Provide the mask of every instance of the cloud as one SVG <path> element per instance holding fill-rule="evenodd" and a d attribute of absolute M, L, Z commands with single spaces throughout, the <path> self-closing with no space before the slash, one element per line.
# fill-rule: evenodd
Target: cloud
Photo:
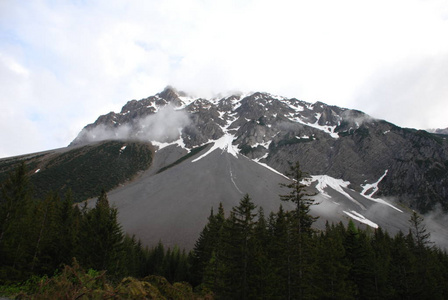
<path fill-rule="evenodd" d="M 182 110 L 176 110 L 172 105 L 166 105 L 159 110 L 156 114 L 152 114 L 139 119 L 134 120 L 130 123 L 122 124 L 117 127 L 110 127 L 103 124 L 87 129 L 83 129 L 78 138 L 81 143 L 88 143 L 106 140 L 118 140 L 135 139 L 143 141 L 170 142 L 179 139 L 181 131 L 184 127 L 190 124 L 190 120 L 186 111 Z"/>
<path fill-rule="evenodd" d="M 418 106 L 431 127 L 447 127 L 440 116 L 445 108 L 438 99 L 446 99 L 444 86 L 440 83 L 447 77 L 441 73 L 446 66 L 442 58 L 448 51 L 448 31 L 447 6 L 439 1 L 399 0 L 392 3 L 388 1 L 277 1 L 273 6 L 271 1 L 222 1 L 178 0 L 133 2 L 114 0 L 58 2 L 42 0 L 24 4 L 14 1 L 0 1 L 0 74 L 10 74 L 2 84 L 1 100 L 11 114 L 4 117 L 25 124 L 30 121 L 42 137 L 38 141 L 28 143 L 29 150 L 54 148 L 68 144 L 85 125 L 108 111 L 117 111 L 128 99 L 140 99 L 159 92 L 169 84 L 190 94 L 206 97 L 218 93 L 239 90 L 243 92 L 262 91 L 301 99 L 309 102 L 322 101 L 329 104 L 361 109 L 380 118 L 391 118 L 391 108 L 380 109 L 396 99 L 387 96 L 394 92 L 401 95 L 413 80 L 396 90 L 392 87 L 376 92 L 386 82 L 380 78 L 396 78 L 407 74 L 407 67 L 426 58 L 433 59 L 432 66 L 443 63 L 437 72 L 423 72 L 420 82 L 429 83 L 436 79 L 433 90 L 428 91 L 420 87 L 415 98 L 431 101 L 437 109 L 424 113 L 426 107 Z M 6 143 L 4 153 L 17 154 L 19 147 L 7 133 L 3 132 L 0 136 Z M 408 120 L 410 125 L 421 123 L 411 112 L 401 111 L 402 118 L 397 121 Z M 376 108 L 369 105 L 373 101 L 384 104 Z M 391 75 L 398 66 L 402 71 Z M 39 116 L 34 122 L 30 116 Z"/>
<path fill-rule="evenodd" d="M 106 140 L 124 140 L 130 138 L 131 128 L 128 124 L 121 125 L 120 127 L 114 128 L 110 128 L 103 124 L 101 124 L 90 129 L 83 129 L 79 136 L 82 142 L 90 143 L 95 142 Z"/>
<path fill-rule="evenodd" d="M 446 225 L 448 221 L 448 214 L 445 213 L 440 205 L 441 204 L 437 204 L 434 209 L 430 212 L 424 215 L 424 224 L 427 230 L 431 235 L 430 239 L 434 242 L 440 247 L 445 248 L 443 249 L 448 250 L 448 242 L 446 238 L 448 234 L 448 229 L 447 231 Z"/>
<path fill-rule="evenodd" d="M 446 83 L 448 82 L 448 51 L 439 56 L 421 58 L 410 61 L 402 61 L 394 65 L 379 71 L 372 76 L 371 80 L 365 85 L 365 89 L 357 96 L 356 106 L 361 107 L 368 111 L 373 115 L 392 122 L 400 126 L 411 127 L 425 129 L 448 126 L 448 122 L 445 117 L 441 112 L 448 111 L 448 87 Z"/>
<path fill-rule="evenodd" d="M 137 135 L 138 139 L 162 142 L 169 142 L 179 139 L 181 130 L 186 126 L 189 125 L 190 121 L 188 114 L 183 110 L 175 110 L 170 104 L 160 109 L 160 110 L 157 114 L 148 116 L 138 122 L 140 131 Z"/>

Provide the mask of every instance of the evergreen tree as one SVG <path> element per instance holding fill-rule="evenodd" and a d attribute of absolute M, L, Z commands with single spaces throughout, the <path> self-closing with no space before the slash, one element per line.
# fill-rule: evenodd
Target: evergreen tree
<path fill-rule="evenodd" d="M 301 171 L 299 161 L 290 166 L 290 171 L 286 174 L 292 181 L 288 184 L 282 184 L 280 185 L 289 189 L 289 194 L 280 195 L 281 201 L 288 201 L 294 203 L 296 207 L 291 216 L 291 223 L 293 228 L 291 232 L 291 242 L 292 246 L 295 250 L 290 257 L 292 261 L 291 268 L 297 272 L 297 275 L 292 277 L 293 281 L 291 283 L 294 288 L 292 296 L 296 298 L 303 299 L 309 297 L 313 292 L 312 284 L 314 281 L 313 276 L 315 275 L 314 270 L 315 265 L 314 258 L 315 253 L 313 245 L 312 235 L 313 231 L 311 227 L 318 217 L 314 217 L 310 215 L 310 208 L 314 203 L 314 199 L 308 197 L 315 195 L 307 192 L 308 186 L 301 182 L 306 178 L 306 173 Z"/>
<path fill-rule="evenodd" d="M 272 273 L 273 278 L 269 288 L 272 289 L 272 299 L 285 299 L 283 298 L 291 299 L 292 289 L 292 281 L 294 276 L 292 268 L 292 254 L 294 250 L 292 246 L 291 232 L 291 228 L 289 224 L 289 220 L 288 213 L 284 211 L 282 206 L 280 205 L 279 210 L 276 214 L 271 213 L 269 220 L 269 228 L 271 239 L 270 243 L 268 245 L 269 256 L 272 262 Z"/>
<path fill-rule="evenodd" d="M 249 273 L 253 263 L 253 250 L 251 246 L 253 241 L 255 221 L 254 219 L 256 215 L 254 212 L 255 206 L 247 193 L 240 201 L 238 206 L 233 207 L 229 217 L 224 223 L 221 235 L 222 247 L 222 251 L 219 257 L 216 257 L 222 275 L 220 276 L 219 281 L 222 285 L 217 287 L 216 292 L 218 296 L 227 299 L 248 299 L 249 295 Z"/>
<path fill-rule="evenodd" d="M 357 285 L 357 298 L 362 299 L 372 299 L 376 298 L 375 289 L 375 282 L 373 264 L 374 266 L 374 256 L 369 239 L 366 233 L 356 228 L 352 220 L 350 219 L 347 229 L 344 244 L 346 251 L 346 259 L 348 260 L 348 264 L 350 268 L 349 275 L 349 279 Z"/>
<path fill-rule="evenodd" d="M 55 193 L 49 193 L 43 201 L 38 201 L 34 210 L 33 218 L 32 235 L 29 237 L 33 244 L 33 250 L 32 248 L 33 258 L 31 264 L 31 272 L 39 274 L 50 274 L 59 267 L 61 262 L 57 256 L 60 245 L 60 237 L 58 233 L 62 226 L 57 217 L 58 212 L 61 201 L 59 196 Z"/>
<path fill-rule="evenodd" d="M 215 215 L 212 208 L 207 224 L 201 232 L 192 252 L 191 261 L 192 267 L 192 281 L 194 286 L 198 285 L 202 282 L 204 282 L 204 276 L 205 270 L 208 266 L 212 257 L 212 252 L 216 256 L 220 254 L 221 248 L 219 245 L 221 237 L 220 236 L 225 219 L 224 210 L 221 202 L 218 210 L 218 214 Z M 215 281 L 210 279 L 211 273 L 210 271 L 216 267 L 217 262 L 216 258 L 212 261 L 215 265 L 209 267 L 208 273 L 209 279 L 207 280 L 213 282 Z"/>
<path fill-rule="evenodd" d="M 159 241 L 157 245 L 151 251 L 149 258 L 149 268 L 148 273 L 151 274 L 163 276 L 164 272 L 165 259 L 165 249 L 161 241 Z"/>
<path fill-rule="evenodd" d="M 391 298 L 400 299 L 411 299 L 411 291 L 413 283 L 412 282 L 415 277 L 415 271 L 414 267 L 415 263 L 415 257 L 410 250 L 408 242 L 405 236 L 401 231 L 392 239 L 391 248 L 391 262 L 389 268 L 389 273 L 391 274 L 390 281 L 393 288 L 393 294 Z"/>
<path fill-rule="evenodd" d="M 416 259 L 414 266 L 414 276 L 412 280 L 412 284 L 410 289 L 412 297 L 422 299 L 442 299 L 437 278 L 440 276 L 438 271 L 439 265 L 433 254 L 434 249 L 430 240 L 430 234 L 423 223 L 424 219 L 414 211 L 409 221 L 410 223 L 410 228 L 408 236 L 409 245 Z"/>
<path fill-rule="evenodd" d="M 392 242 L 390 237 L 388 233 L 384 231 L 380 227 L 375 230 L 373 238 L 371 241 L 371 246 L 374 252 L 374 265 L 375 287 L 375 293 L 378 299 L 389 299 L 393 297 L 393 289 L 391 283 L 389 271 L 392 258 L 391 251 Z"/>
<path fill-rule="evenodd" d="M 318 238 L 318 274 L 317 278 L 318 282 L 318 287 L 317 292 L 320 299 L 354 299 L 354 284 L 348 279 L 349 275 L 349 269 L 345 254 L 345 249 L 343 243 L 343 237 L 345 230 L 341 222 L 338 226 L 330 225 L 327 222 L 325 231 L 320 234 Z"/>
<path fill-rule="evenodd" d="M 417 247 L 421 249 L 422 248 L 429 247 L 431 244 L 430 238 L 430 234 L 426 229 L 425 225 L 423 223 L 424 219 L 415 211 L 413 211 L 413 213 L 409 221 L 410 225 L 410 234 L 413 237 Z"/>
<path fill-rule="evenodd" d="M 315 200 L 309 197 L 316 195 L 308 192 L 307 193 L 308 186 L 301 182 L 307 178 L 307 174 L 303 172 L 300 168 L 300 163 L 296 162 L 295 164 L 290 166 L 290 170 L 285 174 L 290 178 L 291 182 L 288 184 L 281 184 L 281 186 L 289 189 L 289 194 L 280 195 L 280 199 L 283 201 L 290 202 L 294 203 L 296 207 L 294 213 L 294 214 L 297 219 L 297 229 L 299 234 L 306 233 L 310 234 L 312 232 L 311 227 L 314 222 L 318 219 L 318 217 L 314 217 L 309 214 L 311 205 L 314 205 Z"/>
<path fill-rule="evenodd" d="M 258 211 L 258 218 L 254 228 L 253 238 L 251 241 L 250 247 L 252 250 L 252 257 L 253 263 L 250 265 L 248 282 L 249 286 L 249 299 L 272 299 L 273 291 L 269 284 L 273 279 L 273 267 L 270 260 L 268 251 L 271 240 L 269 235 L 267 222 L 264 216 L 264 212 L 261 206 Z"/>
<path fill-rule="evenodd" d="M 34 202 L 31 196 L 31 189 L 26 171 L 25 163 L 22 163 L 15 171 L 11 173 L 1 187 L 0 206 L 0 262 L 1 270 L 0 279 L 5 280 L 14 280 L 23 279 L 30 275 L 29 271 L 32 259 L 32 254 L 33 242 L 29 237 L 31 236 L 33 227 L 33 212 Z"/>
<path fill-rule="evenodd" d="M 70 265 L 77 252 L 78 244 L 78 240 L 81 217 L 79 209 L 77 205 L 74 205 L 74 202 L 71 190 L 68 190 L 65 195 L 64 199 L 58 204 L 57 221 L 58 227 L 57 231 L 58 241 L 58 246 L 57 253 L 55 253 L 55 259 L 61 264 Z"/>
<path fill-rule="evenodd" d="M 233 207 L 230 220 L 232 223 L 232 242 L 227 244 L 235 269 L 231 270 L 231 276 L 233 276 L 234 285 L 233 286 L 233 295 L 240 299 L 248 299 L 249 293 L 249 282 L 248 282 L 250 266 L 253 253 L 252 254 L 251 244 L 254 232 L 255 221 L 254 219 L 256 215 L 254 211 L 256 207 L 247 193 L 240 201 L 239 206 Z"/>
<path fill-rule="evenodd" d="M 123 250 L 122 246 L 124 237 L 120 226 L 117 220 L 117 209 L 110 207 L 105 191 L 103 190 L 94 208 L 85 212 L 82 218 L 80 233 L 80 260 L 86 267 L 98 270 L 108 270 L 110 274 L 119 274 L 121 265 L 120 260 Z"/>

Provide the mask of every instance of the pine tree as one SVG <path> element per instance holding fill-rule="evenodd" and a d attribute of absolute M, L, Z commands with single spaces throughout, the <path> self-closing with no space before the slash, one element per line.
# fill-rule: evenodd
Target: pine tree
<path fill-rule="evenodd" d="M 356 284 L 357 290 L 357 297 L 360 299 L 372 299 L 376 298 L 375 291 L 374 262 L 374 254 L 368 237 L 366 233 L 356 228 L 352 220 L 350 219 L 346 233 L 344 244 L 346 251 L 346 256 L 350 268 L 349 279 Z"/>
<path fill-rule="evenodd" d="M 292 214 L 291 223 L 293 227 L 291 233 L 292 246 L 295 250 L 290 257 L 292 261 L 292 268 L 296 270 L 297 276 L 292 277 L 294 280 L 290 283 L 294 287 L 293 292 L 290 296 L 302 299 L 313 293 L 313 283 L 314 269 L 315 264 L 313 260 L 315 252 L 313 248 L 312 234 L 313 232 L 311 226 L 318 218 L 310 215 L 310 208 L 314 203 L 314 199 L 308 197 L 316 195 L 307 192 L 308 186 L 301 182 L 306 179 L 306 173 L 301 171 L 299 161 L 293 165 L 291 165 L 290 170 L 286 175 L 290 178 L 291 182 L 288 184 L 281 184 L 281 186 L 289 189 L 289 194 L 280 195 L 281 201 L 288 201 L 294 203 L 296 207 Z"/>
<path fill-rule="evenodd" d="M 430 234 L 426 229 L 425 225 L 423 223 L 424 219 L 415 211 L 413 211 L 413 213 L 409 221 L 410 225 L 410 233 L 414 239 L 418 248 L 425 248 L 432 244 L 430 240 Z"/>
<path fill-rule="evenodd" d="M 398 299 L 411 299 L 411 291 L 413 283 L 412 282 L 415 277 L 415 257 L 410 250 L 408 241 L 403 233 L 399 232 L 392 240 L 391 249 L 391 263 L 389 267 L 389 273 L 392 274 L 390 279 L 393 290 L 393 298 Z"/>
<path fill-rule="evenodd" d="M 232 209 L 234 226 L 235 231 L 234 234 L 234 245 L 239 248 L 234 253 L 238 255 L 233 259 L 240 263 L 238 270 L 235 270 L 234 276 L 240 280 L 237 286 L 236 294 L 239 299 L 248 299 L 249 293 L 249 282 L 248 282 L 250 266 L 253 255 L 251 247 L 252 237 L 253 239 L 255 222 L 254 219 L 256 215 L 254 211 L 256 207 L 247 193 L 241 200 L 238 206 Z"/>
<path fill-rule="evenodd" d="M 72 261 L 77 251 L 80 222 L 81 217 L 78 206 L 73 204 L 74 202 L 71 190 L 68 190 L 65 195 L 64 199 L 59 202 L 57 216 L 58 230 L 57 234 L 59 240 L 57 252 L 54 257 L 59 263 L 69 265 Z"/>
<path fill-rule="evenodd" d="M 33 209 L 35 203 L 31 196 L 31 189 L 26 171 L 26 166 L 23 162 L 15 171 L 11 173 L 1 187 L 0 204 L 0 267 L 1 269 L 0 280 L 13 280 L 24 279 L 30 274 L 29 271 L 32 258 L 33 241 L 28 237 L 32 234 L 33 224 Z"/>
<path fill-rule="evenodd" d="M 253 238 L 251 241 L 250 247 L 252 250 L 252 259 L 253 263 L 250 265 L 248 282 L 249 284 L 249 299 L 272 299 L 273 291 L 270 287 L 269 284 L 273 278 L 273 267 L 270 260 L 268 251 L 271 240 L 269 235 L 267 222 L 264 216 L 264 212 L 262 207 L 259 207 L 258 214 L 258 218 L 254 228 Z"/>
<path fill-rule="evenodd" d="M 103 190 L 94 208 L 85 212 L 82 219 L 80 234 L 81 234 L 80 243 L 81 250 L 80 261 L 87 267 L 99 270 L 108 270 L 109 274 L 119 274 L 121 265 L 120 260 L 123 249 L 123 233 L 117 219 L 117 209 L 110 206 L 105 191 Z"/>
<path fill-rule="evenodd" d="M 269 288 L 273 290 L 272 295 L 272 299 L 285 299 L 283 298 L 291 299 L 292 289 L 292 281 L 294 276 L 292 268 L 292 254 L 294 250 L 292 246 L 291 231 L 291 227 L 289 223 L 289 214 L 285 212 L 280 205 L 279 210 L 276 214 L 271 213 L 269 220 L 269 226 L 271 241 L 268 245 L 269 257 L 271 258 L 273 269 L 273 278 Z"/>
<path fill-rule="evenodd" d="M 221 238 L 220 235 L 225 219 L 224 210 L 221 202 L 218 210 L 218 214 L 215 215 L 212 207 L 208 222 L 201 232 L 192 252 L 191 260 L 192 268 L 192 281 L 194 286 L 198 285 L 202 282 L 204 282 L 204 273 L 212 257 L 212 253 L 218 257 L 221 250 L 220 243 Z M 210 279 L 212 269 L 216 269 L 217 265 L 209 267 L 208 273 L 209 279 L 207 280 L 213 282 L 215 281 Z M 215 258 L 212 263 L 217 263 L 216 256 Z"/>
<path fill-rule="evenodd" d="M 251 247 L 254 234 L 255 218 L 256 214 L 254 212 L 255 206 L 247 193 L 240 201 L 239 206 L 233 207 L 229 217 L 224 223 L 221 233 L 221 241 L 222 250 L 219 256 L 216 257 L 217 263 L 220 268 L 221 273 L 218 281 L 222 284 L 216 288 L 216 292 L 218 296 L 227 299 L 248 299 L 249 295 L 249 272 L 253 263 L 253 250 Z"/>
<path fill-rule="evenodd" d="M 56 193 L 50 192 L 43 201 L 37 202 L 34 210 L 33 221 L 33 234 L 29 238 L 33 243 L 32 254 L 33 252 L 33 257 L 31 265 L 31 272 L 39 274 L 51 274 L 62 263 L 57 256 L 58 250 L 60 246 L 60 236 L 58 231 L 60 230 L 62 226 L 57 217 L 58 212 L 61 202 L 60 198 Z"/>
<path fill-rule="evenodd" d="M 393 294 L 393 289 L 391 283 L 389 271 L 392 257 L 391 254 L 391 246 L 392 244 L 391 239 L 388 233 L 384 231 L 379 227 L 374 231 L 374 235 L 371 241 L 371 245 L 374 252 L 374 265 L 375 287 L 375 291 L 377 298 L 384 299 L 390 299 Z"/>
<path fill-rule="evenodd" d="M 307 193 L 308 186 L 301 182 L 307 178 L 307 174 L 301 171 L 299 162 L 294 163 L 296 164 L 290 166 L 290 170 L 285 174 L 290 178 L 291 182 L 288 184 L 281 184 L 281 186 L 289 189 L 289 194 L 281 195 L 279 196 L 282 201 L 290 202 L 294 203 L 296 207 L 294 214 L 298 221 L 297 225 L 297 229 L 299 234 L 306 233 L 311 233 L 311 227 L 314 222 L 318 219 L 318 217 L 314 217 L 309 214 L 310 210 L 310 207 L 314 204 L 315 200 L 309 197 L 316 195 L 308 192 Z"/>
<path fill-rule="evenodd" d="M 330 226 L 327 221 L 325 232 L 321 233 L 318 239 L 319 243 L 318 250 L 318 274 L 317 278 L 318 282 L 318 288 L 319 298 L 326 299 L 354 299 L 354 288 L 353 283 L 348 280 L 349 272 L 349 268 L 345 256 L 345 249 L 343 243 L 343 237 L 344 231 L 343 226 L 341 223 L 337 226 L 332 225 Z"/>
<path fill-rule="evenodd" d="M 423 223 L 424 219 L 414 211 L 409 221 L 410 223 L 410 228 L 408 236 L 409 244 L 416 259 L 414 267 L 415 272 L 412 280 L 411 291 L 412 297 L 422 299 L 442 299 L 437 281 L 439 266 L 433 255 L 434 248 L 430 239 L 430 234 Z"/>

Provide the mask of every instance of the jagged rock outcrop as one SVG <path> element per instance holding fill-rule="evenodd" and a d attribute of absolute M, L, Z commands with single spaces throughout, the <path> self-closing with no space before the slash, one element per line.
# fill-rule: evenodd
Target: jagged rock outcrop
<path fill-rule="evenodd" d="M 379 181 L 375 196 L 391 197 L 424 213 L 438 204 L 448 211 L 448 145 L 446 137 L 412 129 L 401 128 L 383 120 L 375 119 L 359 111 L 327 105 L 321 102 L 312 104 L 304 101 L 275 96 L 265 93 L 254 93 L 246 96 L 236 95 L 219 99 L 194 99 L 168 86 L 163 92 L 138 101 L 134 100 L 128 102 L 119 113 L 110 113 L 100 117 L 92 124 L 86 126 L 71 145 L 87 143 L 102 137 L 113 138 L 147 139 L 145 132 L 152 129 L 141 125 L 141 120 L 149 116 L 158 114 L 166 106 L 171 106 L 175 112 L 185 114 L 189 121 L 173 131 L 178 135 L 160 140 L 149 140 L 161 148 L 173 143 L 185 148 L 190 149 L 215 141 L 227 135 L 232 139 L 239 152 L 249 158 L 266 164 L 283 173 L 288 169 L 288 162 L 299 160 L 304 170 L 313 175 L 327 175 L 350 182 L 350 188 L 361 192 L 366 184 L 371 184 Z M 178 124 L 168 117 L 166 121 L 162 119 L 163 127 L 169 127 Z M 99 131 L 108 133 L 102 136 Z"/>

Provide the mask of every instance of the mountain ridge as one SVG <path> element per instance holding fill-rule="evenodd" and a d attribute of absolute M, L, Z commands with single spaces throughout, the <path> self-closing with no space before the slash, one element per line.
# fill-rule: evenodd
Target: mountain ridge
<path fill-rule="evenodd" d="M 177 145 L 189 151 L 193 148 L 217 141 L 225 136 L 231 139 L 238 152 L 257 162 L 261 162 L 284 174 L 288 167 L 288 161 L 300 161 L 305 171 L 313 175 L 327 175 L 349 181 L 352 189 L 361 192 L 364 185 L 375 182 L 387 172 L 380 182 L 374 196 L 392 198 L 422 212 L 428 212 L 439 204 L 446 212 L 448 208 L 448 181 L 448 145 L 445 137 L 420 130 L 402 128 L 383 120 L 376 119 L 360 111 L 328 105 L 322 102 L 310 103 L 301 100 L 257 92 L 250 94 L 208 99 L 190 97 L 168 86 L 164 91 L 148 98 L 128 101 L 118 114 L 113 112 L 99 117 L 94 123 L 87 125 L 70 145 L 77 145 L 95 140 L 102 134 L 108 138 L 117 139 L 128 138 L 148 140 L 160 149 L 169 145 Z M 158 133 L 147 135 L 150 131 Z"/>
<path fill-rule="evenodd" d="M 439 245 L 446 248 L 448 231 L 443 225 L 447 217 L 442 212 L 446 205 L 447 144 L 445 136 L 412 129 L 401 128 L 386 121 L 373 118 L 360 111 L 332 106 L 319 102 L 313 104 L 293 98 L 287 98 L 259 92 L 211 99 L 193 98 L 169 88 L 153 96 L 140 100 L 129 100 L 118 114 L 113 112 L 99 117 L 94 123 L 87 125 L 67 148 L 0 161 L 0 171 L 12 168 L 14 161 L 24 161 L 29 165 L 31 181 L 40 182 L 40 190 L 50 186 L 38 179 L 46 174 L 57 192 L 76 185 L 76 192 L 92 206 L 99 187 L 106 182 L 110 203 L 117 208 L 119 221 L 128 234 L 134 235 L 146 245 L 153 246 L 160 240 L 167 244 L 190 248 L 205 224 L 211 209 L 216 209 L 222 203 L 226 213 L 247 193 L 252 197 L 256 205 L 265 209 L 266 214 L 276 211 L 281 204 L 286 210 L 293 209 L 280 201 L 279 195 L 285 193 L 278 185 L 289 180 L 284 174 L 288 171 L 290 162 L 300 161 L 302 170 L 311 176 L 306 182 L 310 190 L 317 192 L 311 212 L 314 216 L 320 216 L 315 228 L 325 229 L 325 222 L 335 223 L 355 220 L 358 226 L 377 228 L 381 227 L 392 234 L 409 231 L 409 219 L 414 209 L 426 214 L 428 229 Z M 59 172 L 70 168 L 77 160 L 80 172 Z M 127 162 L 133 162 L 130 169 Z"/>

